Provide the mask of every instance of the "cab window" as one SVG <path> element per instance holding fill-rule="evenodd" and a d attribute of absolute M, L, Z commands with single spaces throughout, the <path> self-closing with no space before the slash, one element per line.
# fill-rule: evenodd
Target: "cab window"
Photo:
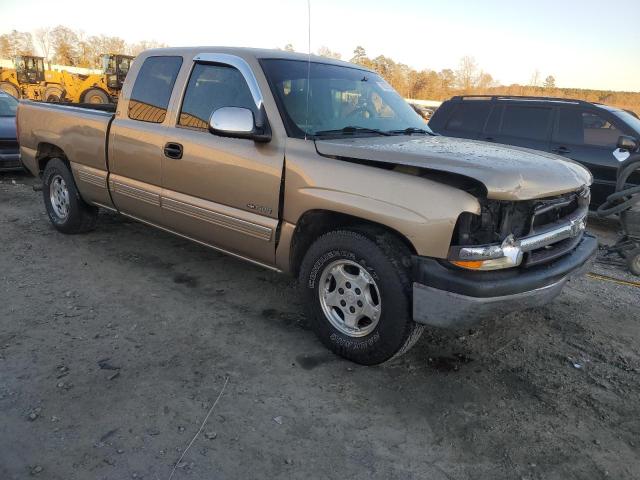
<path fill-rule="evenodd" d="M 213 112 L 222 107 L 239 107 L 249 109 L 256 115 L 256 106 L 247 83 L 241 73 L 234 67 L 218 64 L 204 64 L 196 63 L 187 86 L 178 122 L 179 126 L 204 130 L 208 129 L 209 120 Z"/>
<path fill-rule="evenodd" d="M 161 57 L 150 57 L 145 60 L 137 76 L 129 102 L 128 113 L 129 118 L 140 121 L 155 123 L 162 123 L 165 119 L 169 102 L 175 81 L 182 63 L 182 57 L 171 56 Z"/>

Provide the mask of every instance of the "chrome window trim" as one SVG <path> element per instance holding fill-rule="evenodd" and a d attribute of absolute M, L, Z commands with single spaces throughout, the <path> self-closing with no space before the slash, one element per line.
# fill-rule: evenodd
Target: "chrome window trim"
<path fill-rule="evenodd" d="M 253 70 L 247 62 L 242 58 L 236 55 L 221 53 L 203 53 L 196 55 L 193 59 L 194 62 L 207 63 L 216 63 L 230 66 L 236 68 L 241 74 L 247 83 L 258 112 L 261 111 L 263 104 L 263 96 Z"/>

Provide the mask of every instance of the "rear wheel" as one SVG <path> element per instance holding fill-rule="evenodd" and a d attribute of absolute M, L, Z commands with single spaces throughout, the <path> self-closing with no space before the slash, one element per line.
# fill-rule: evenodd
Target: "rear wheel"
<path fill-rule="evenodd" d="M 20 98 L 20 94 L 18 89 L 16 86 L 9 82 L 0 82 L 0 90 L 12 96 L 17 99 L 19 99 Z"/>
<path fill-rule="evenodd" d="M 404 353 L 410 349 L 420 337 L 424 327 L 412 321 L 412 306 L 411 283 L 408 269 L 410 253 L 404 244 L 388 233 L 363 229 L 331 231 L 314 242 L 304 257 L 300 271 L 300 284 L 306 299 L 314 331 L 323 343 L 334 352 L 354 362 L 367 365 L 379 364 Z"/>
<path fill-rule="evenodd" d="M 95 226 L 97 219 L 98 209 L 85 203 L 80 196 L 71 172 L 65 163 L 61 159 L 53 158 L 47 164 L 43 176 L 43 197 L 48 216 L 55 228 L 64 233 L 82 233 L 92 230 Z"/>
<path fill-rule="evenodd" d="M 83 98 L 84 103 L 99 104 L 109 104 L 109 98 L 107 94 L 103 91 L 99 89 L 91 89 L 85 93 Z"/>
<path fill-rule="evenodd" d="M 57 87 L 47 87 L 44 94 L 44 98 L 46 102 L 57 103 L 62 102 L 64 96 L 64 92 L 61 88 Z"/>

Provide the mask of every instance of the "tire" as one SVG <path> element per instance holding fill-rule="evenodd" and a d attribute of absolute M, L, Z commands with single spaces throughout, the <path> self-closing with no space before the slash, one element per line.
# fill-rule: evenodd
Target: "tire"
<path fill-rule="evenodd" d="M 64 97 L 64 92 L 61 88 L 57 87 L 46 87 L 44 95 L 44 101 L 52 103 L 59 103 L 63 101 Z"/>
<path fill-rule="evenodd" d="M 401 355 L 410 349 L 421 336 L 424 326 L 414 322 L 412 318 L 412 295 L 410 275 L 410 252 L 403 243 L 388 233 L 375 230 L 354 228 L 349 230 L 339 230 L 326 233 L 314 242 L 305 255 L 300 268 L 299 280 L 313 329 L 321 341 L 333 352 L 356 363 L 367 365 L 379 364 Z M 352 320 L 361 316 L 354 325 Z"/>
<path fill-rule="evenodd" d="M 98 208 L 87 204 L 81 198 L 69 167 L 60 158 L 53 158 L 47 164 L 43 176 L 43 197 L 48 216 L 55 228 L 63 233 L 72 234 L 88 232 L 95 227 L 97 220 Z"/>
<path fill-rule="evenodd" d="M 9 82 L 0 82 L 0 90 L 12 96 L 17 99 L 20 99 L 20 93 L 17 87 L 11 83 Z"/>
<path fill-rule="evenodd" d="M 83 103 L 100 104 L 106 104 L 110 103 L 109 96 L 103 91 L 99 89 L 94 88 L 87 91 L 83 96 Z"/>
<path fill-rule="evenodd" d="M 626 256 L 626 260 L 628 269 L 635 275 L 640 276 L 640 247 L 637 247 L 629 252 Z"/>

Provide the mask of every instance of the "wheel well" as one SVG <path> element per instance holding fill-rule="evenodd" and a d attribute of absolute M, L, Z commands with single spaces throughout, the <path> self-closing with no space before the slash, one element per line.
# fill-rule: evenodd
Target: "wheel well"
<path fill-rule="evenodd" d="M 304 254 L 315 240 L 327 232 L 342 228 L 353 227 L 365 227 L 379 231 L 389 233 L 393 235 L 406 245 L 413 255 L 417 252 L 411 242 L 403 235 L 397 231 L 385 225 L 358 217 L 333 211 L 321 210 L 309 211 L 302 215 L 297 223 L 291 244 L 290 265 L 290 271 L 297 276 Z"/>
<path fill-rule="evenodd" d="M 59 158 L 63 161 L 69 166 L 70 166 L 69 162 L 63 150 L 56 146 L 52 144 L 46 143 L 42 143 L 38 145 L 36 157 L 40 173 L 44 172 L 47 162 L 54 158 Z"/>

